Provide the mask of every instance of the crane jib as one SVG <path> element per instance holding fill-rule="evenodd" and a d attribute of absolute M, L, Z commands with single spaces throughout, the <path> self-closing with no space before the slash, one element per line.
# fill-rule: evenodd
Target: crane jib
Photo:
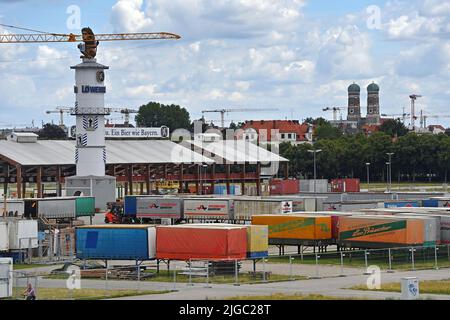
<path fill-rule="evenodd" d="M 36 42 L 34 43 L 43 42 L 83 42 L 83 35 L 51 34 L 4 34 L 0 36 L 0 43 L 23 43 Z M 170 33 L 160 32 L 162 33 L 134 33 L 112 34 L 99 34 L 95 35 L 95 40 L 100 41 L 134 40 L 176 40 L 182 38 L 178 35 Z"/>

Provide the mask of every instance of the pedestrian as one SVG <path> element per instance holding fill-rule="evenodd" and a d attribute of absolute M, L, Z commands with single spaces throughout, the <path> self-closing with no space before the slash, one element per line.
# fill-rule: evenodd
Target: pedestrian
<path fill-rule="evenodd" d="M 32 283 L 29 283 L 26 289 L 23 294 L 24 295 L 26 300 L 36 300 L 35 290 L 34 289 L 31 284 Z"/>

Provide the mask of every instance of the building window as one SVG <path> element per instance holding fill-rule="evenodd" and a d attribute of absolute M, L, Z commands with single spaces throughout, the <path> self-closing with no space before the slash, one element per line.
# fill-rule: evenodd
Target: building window
<path fill-rule="evenodd" d="M 281 139 L 285 139 L 285 134 L 281 134 Z"/>
<path fill-rule="evenodd" d="M 288 139 L 292 139 L 292 134 L 288 134 Z"/>
<path fill-rule="evenodd" d="M 355 112 L 355 110 L 353 109 L 349 109 L 349 113 L 352 114 L 356 113 Z"/>

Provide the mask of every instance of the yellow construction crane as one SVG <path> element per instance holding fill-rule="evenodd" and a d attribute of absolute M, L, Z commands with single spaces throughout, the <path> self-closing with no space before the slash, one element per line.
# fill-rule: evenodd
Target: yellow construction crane
<path fill-rule="evenodd" d="M 107 34 L 99 34 L 95 35 L 91 29 L 87 27 L 82 29 L 82 33 L 79 35 L 71 34 L 63 34 L 51 33 L 13 26 L 10 25 L 0 24 L 0 26 L 17 29 L 36 32 L 32 34 L 0 34 L 0 43 L 4 44 L 21 43 L 38 43 L 61 42 L 84 42 L 77 45 L 83 55 L 82 58 L 92 59 L 95 58 L 98 46 L 100 41 L 139 40 L 176 40 L 181 38 L 179 35 L 165 32 L 149 33 L 129 33 Z"/>
<path fill-rule="evenodd" d="M 71 108 L 63 107 L 58 107 L 54 110 L 50 110 L 46 111 L 46 114 L 59 113 L 60 115 L 60 121 L 59 125 L 60 127 L 64 127 L 64 113 L 66 113 L 70 114 L 71 112 Z"/>

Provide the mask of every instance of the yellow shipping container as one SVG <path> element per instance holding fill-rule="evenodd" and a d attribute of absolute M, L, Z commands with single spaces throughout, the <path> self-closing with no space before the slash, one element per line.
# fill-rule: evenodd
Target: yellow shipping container
<path fill-rule="evenodd" d="M 264 252 L 268 251 L 268 225 L 247 225 L 247 252 Z"/>
<path fill-rule="evenodd" d="M 319 240 L 330 239 L 332 238 L 331 227 L 331 216 L 309 215 L 287 214 L 283 215 L 256 215 L 252 216 L 252 224 L 257 225 L 268 225 L 269 237 L 271 239 L 287 239 L 310 240 Z"/>

